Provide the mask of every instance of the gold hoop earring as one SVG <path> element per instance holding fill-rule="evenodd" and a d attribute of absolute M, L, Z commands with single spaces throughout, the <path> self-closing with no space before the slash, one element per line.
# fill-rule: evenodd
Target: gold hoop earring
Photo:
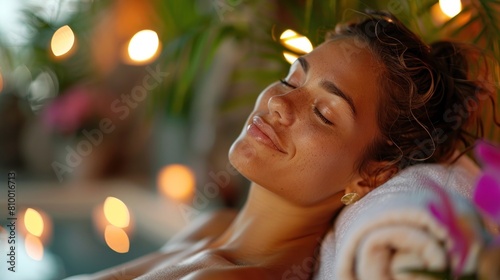
<path fill-rule="evenodd" d="M 360 199 L 360 196 L 356 193 L 347 193 L 341 198 L 341 202 L 345 205 L 350 205 L 356 202 Z"/>

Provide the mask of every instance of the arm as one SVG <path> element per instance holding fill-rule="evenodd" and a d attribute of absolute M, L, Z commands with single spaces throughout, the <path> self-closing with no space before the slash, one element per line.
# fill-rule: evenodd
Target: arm
<path fill-rule="evenodd" d="M 161 262 L 195 242 L 208 237 L 216 237 L 223 233 L 237 215 L 237 211 L 229 209 L 203 214 L 175 236 L 170 239 L 159 252 L 155 252 L 144 256 L 121 265 L 104 270 L 91 275 L 82 275 L 71 277 L 73 279 L 92 279 L 96 280 L 101 279 L 113 279 L 116 277 L 134 278 L 144 274 Z"/>
<path fill-rule="evenodd" d="M 94 280 L 117 279 L 133 279 L 141 275 L 156 265 L 164 259 L 168 255 L 155 252 L 123 264 L 110 268 L 97 272 L 93 274 L 82 275 L 78 275 L 67 278 L 64 280 Z"/>
<path fill-rule="evenodd" d="M 180 279 L 183 280 L 218 280 L 222 279 L 227 280 L 253 280 L 257 279 L 262 280 L 272 280 L 277 278 L 273 277 L 272 276 L 271 272 L 259 267 L 242 267 L 234 266 L 236 267 L 215 268 L 196 271 Z"/>

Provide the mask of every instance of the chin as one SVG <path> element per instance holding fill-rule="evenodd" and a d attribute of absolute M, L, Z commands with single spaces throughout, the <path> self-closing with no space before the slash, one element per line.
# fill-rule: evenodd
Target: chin
<path fill-rule="evenodd" d="M 250 181 L 258 184 L 262 186 L 267 182 L 271 182 L 266 178 L 273 169 L 274 164 L 272 164 L 267 156 L 265 151 L 262 151 L 258 145 L 249 139 L 245 139 L 245 135 L 241 135 L 234 141 L 229 150 L 228 157 L 230 163 L 240 174 Z"/>
<path fill-rule="evenodd" d="M 229 150 L 228 157 L 229 161 L 234 168 L 241 174 L 245 177 L 250 180 L 247 176 L 248 171 L 252 168 L 256 159 L 257 153 L 256 149 L 248 141 L 244 139 L 240 136 L 234 141 Z"/>

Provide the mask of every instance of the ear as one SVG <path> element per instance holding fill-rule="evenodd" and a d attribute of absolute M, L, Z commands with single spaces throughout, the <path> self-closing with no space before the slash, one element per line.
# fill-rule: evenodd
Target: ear
<path fill-rule="evenodd" d="M 364 174 L 356 174 L 352 181 L 350 185 L 346 187 L 345 192 L 346 194 L 355 192 L 362 197 L 364 196 L 377 187 L 383 184 L 391 178 L 395 174 L 398 172 L 398 168 L 395 166 L 391 166 L 390 162 L 385 161 L 381 162 L 376 162 L 374 161 L 369 163 L 367 170 Z"/>

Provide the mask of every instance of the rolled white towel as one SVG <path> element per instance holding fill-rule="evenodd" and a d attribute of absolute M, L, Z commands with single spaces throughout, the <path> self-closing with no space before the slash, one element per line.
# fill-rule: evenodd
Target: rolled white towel
<path fill-rule="evenodd" d="M 421 279 L 430 279 L 424 276 L 404 272 L 409 269 L 442 270 L 447 266 L 447 250 L 450 246 L 447 229 L 434 218 L 428 208 L 429 203 L 439 201 L 433 189 L 428 186 L 436 183 L 451 193 L 452 200 L 458 213 L 471 213 L 474 209 L 467 201 L 470 197 L 478 170 L 467 158 L 450 167 L 434 164 L 425 164 L 408 168 L 369 194 L 361 200 L 343 210 L 337 219 L 334 228 L 326 236 L 322 244 L 319 267 L 314 279 L 365 280 L 394 279 L 398 280 Z M 474 266 L 472 254 L 465 269 L 470 269 Z M 471 217 L 469 222 L 479 227 L 479 221 Z"/>
<path fill-rule="evenodd" d="M 405 270 L 409 268 L 425 268 L 433 270 L 443 270 L 446 266 L 446 255 L 442 248 L 438 238 L 436 238 L 427 232 L 408 225 L 392 225 L 373 230 L 364 238 L 360 242 L 357 254 L 356 274 L 361 279 L 388 279 L 388 275 L 395 276 L 389 278 L 402 279 L 412 279 L 414 275 L 406 274 Z M 375 259 L 377 263 L 373 263 Z"/>

